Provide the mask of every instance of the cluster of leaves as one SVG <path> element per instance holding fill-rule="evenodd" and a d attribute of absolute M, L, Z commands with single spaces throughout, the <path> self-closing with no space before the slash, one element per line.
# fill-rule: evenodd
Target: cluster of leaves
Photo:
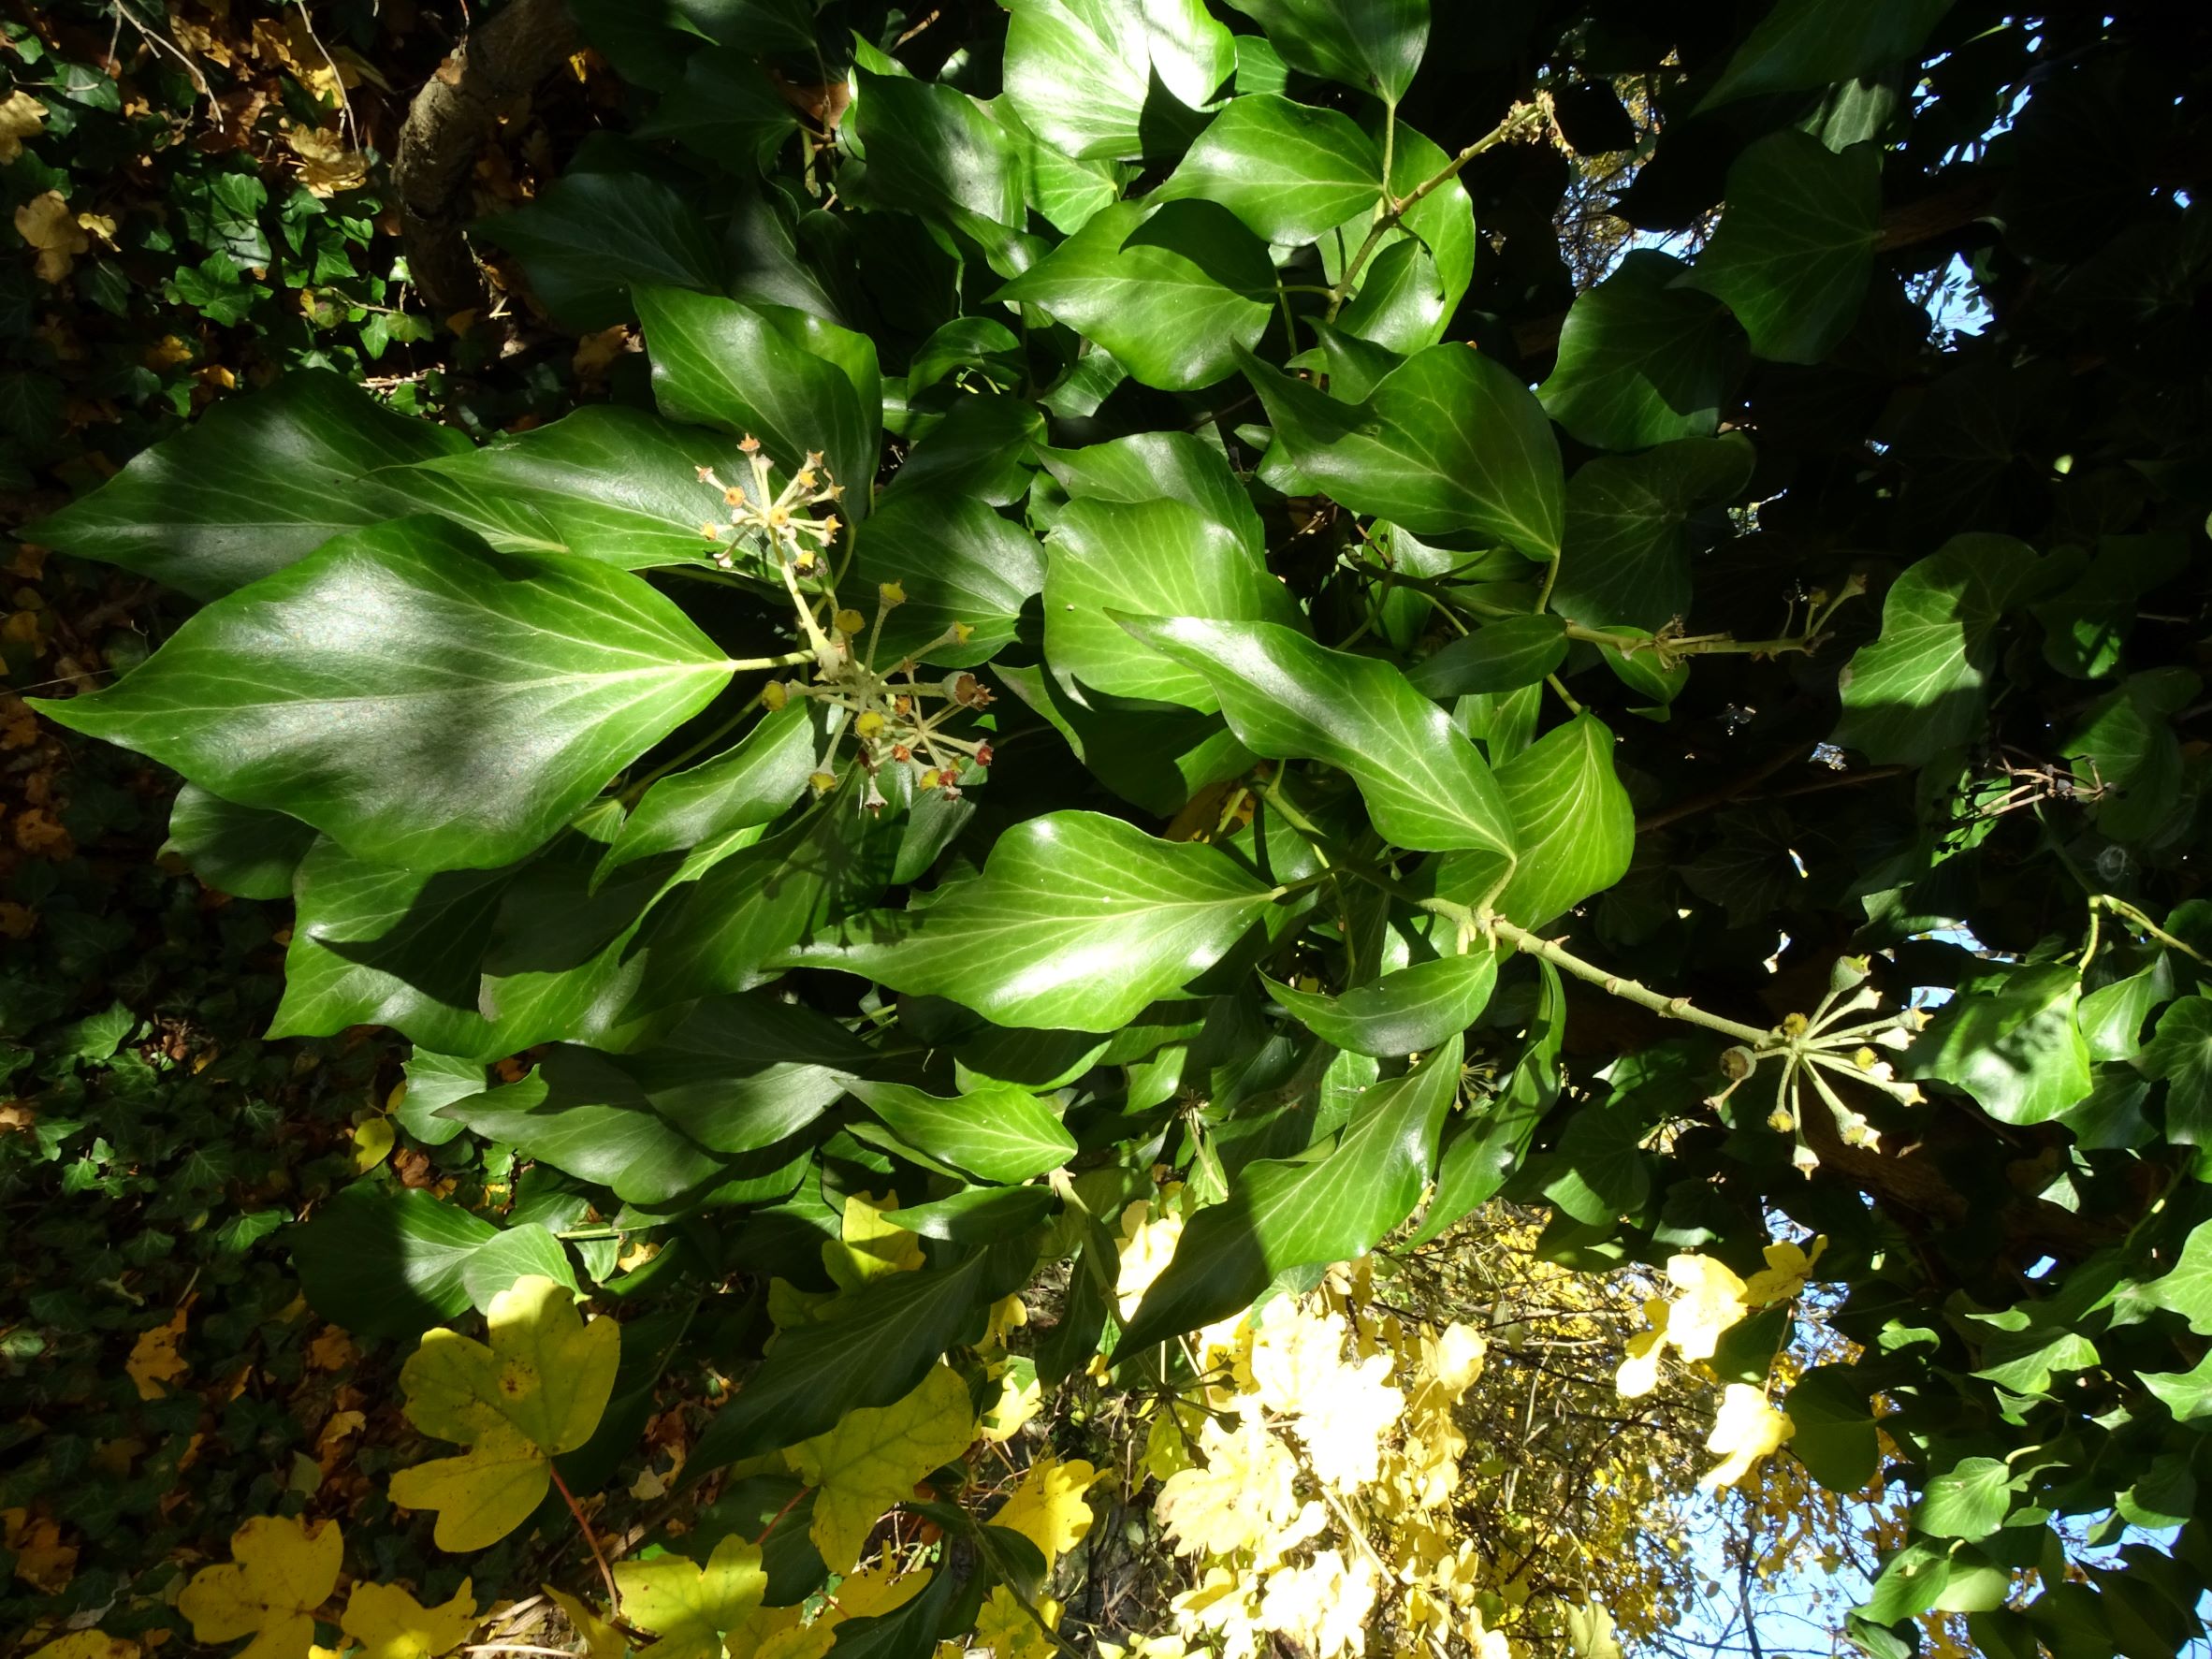
<path fill-rule="evenodd" d="M 2198 1144 L 2212 1106 L 2212 939 L 2190 855 L 2202 837 L 2207 236 L 2179 168 L 2204 138 L 2202 22 L 2150 10 L 2030 22 L 1977 4 L 1555 5 L 1486 23 L 1405 0 L 1016 0 L 1001 26 L 767 0 L 663 18 L 581 3 L 583 24 L 648 105 L 631 136 L 595 135 L 557 186 L 482 228 L 571 328 L 639 327 L 650 393 L 480 446 L 312 371 L 211 414 L 31 533 L 204 602 L 158 652 L 106 689 L 41 708 L 185 775 L 178 848 L 213 885 L 296 898 L 277 1035 L 388 1025 L 416 1043 L 400 1127 L 427 1142 L 473 1135 L 546 1172 L 550 1207 L 497 1225 L 370 1177 L 297 1236 L 316 1308 L 360 1332 L 411 1334 L 533 1276 L 637 1306 L 600 1434 L 633 1433 L 671 1366 L 739 1376 L 688 1457 L 747 1489 L 771 1454 L 825 1492 L 832 1440 L 864 1424 L 938 1451 L 937 1377 L 1004 1366 L 992 1310 L 1066 1261 L 1066 1298 L 1034 1361 L 1048 1384 L 1089 1360 L 1200 1398 L 1202 1331 L 1392 1237 L 1433 1238 L 1496 1195 L 1550 1208 L 1542 1251 L 1571 1268 L 1690 1260 L 1699 1301 L 1665 1326 L 1683 1355 L 1741 1326 L 1712 1445 L 1731 1479 L 1781 1447 L 1839 1495 L 1882 1474 L 1920 1499 L 1851 1633 L 1889 1659 L 1939 1610 L 1995 1652 L 2177 1652 L 2212 1573 L 2196 1492 L 2212 1388 Z M 999 1589 L 1041 1637 L 1036 1560 L 918 1499 L 941 1537 L 895 1628 L 831 1632 L 837 1648 L 970 1631 Z M 498 1501 L 475 1463 L 402 1483 L 471 1544 L 542 1498 L 554 1445 L 478 1395 L 417 1425 L 497 1437 Z M 1795 1300 L 1754 1277 L 1782 1221 L 1826 1239 L 1839 1361 L 1778 1374 Z M 1564 152 L 1633 150 L 1609 205 L 1637 245 L 1578 295 L 1553 222 L 1580 175 Z M 1133 1305 L 1116 1297 L 1135 1243 L 1106 1228 L 1163 1162 L 1182 1172 L 1189 1211 Z M 1244 1622 L 1336 1648 L 1315 1557 Z M 1966 336 L 1912 302 L 1905 283 L 1968 253 L 1986 320 Z M 722 1561 L 715 1640 L 757 1605 L 742 1542 Z M 884 1226 L 920 1241 L 900 1272 L 867 1273 L 844 1256 Z"/>

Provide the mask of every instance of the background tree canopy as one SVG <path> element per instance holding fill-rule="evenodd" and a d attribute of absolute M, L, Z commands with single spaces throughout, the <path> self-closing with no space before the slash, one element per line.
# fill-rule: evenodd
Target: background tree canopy
<path fill-rule="evenodd" d="M 22 543 L 158 584 L 154 644 L 16 675 L 47 720 L 181 774 L 167 846 L 211 894 L 293 906 L 278 996 L 243 1023 L 312 1056 L 398 1032 L 404 1070 L 352 1083 L 351 1148 L 269 1215 L 315 1316 L 390 1359 L 335 1410 L 386 1418 L 345 1480 L 264 1481 L 232 1502 L 232 1562 L 119 1560 L 91 1593 L 21 1562 L 90 1524 L 36 1414 L 84 1398 L 27 1378 L 55 1332 L 129 1334 L 129 1387 L 203 1435 L 226 1404 L 183 1393 L 191 1324 L 36 1309 L 7 1338 L 25 1397 L 6 1511 L 30 1630 L 79 1659 L 160 1626 L 272 1659 L 319 1640 L 426 1657 L 495 1626 L 612 1655 L 1107 1652 L 1605 1653 L 1666 1647 L 1702 1597 L 1753 1617 L 1753 1579 L 1866 1564 L 1835 1617 L 1868 1653 L 2174 1654 L 2202 1636 L 2212 1371 L 2212 907 L 2202 896 L 2211 446 L 2205 16 L 2147 5 L 2036 18 L 1957 0 L 1448 6 L 1408 0 L 1025 0 L 902 10 L 861 0 L 572 0 L 582 104 L 469 230 L 491 283 L 423 317 L 343 250 L 375 246 L 380 134 L 346 94 L 376 72 L 373 19 L 288 42 L 280 100 L 299 196 L 205 184 L 231 282 L 290 252 L 358 343 L 267 354 L 282 367 L 22 530 Z M 113 470 L 66 442 L 70 314 L 131 315 L 130 266 L 174 248 L 71 196 L 77 123 L 131 150 L 142 92 L 19 28 L 1 130 L 16 233 L 5 407 L 42 487 Z M 14 1052 L 76 1105 L 10 1107 L 7 1191 L 49 1218 L 119 1160 L 89 1143 L 138 1109 L 81 1079 L 141 1029 L 125 1006 Z M 8 933 L 82 939 L 86 904 L 17 816 Z M 200 13 L 130 6 L 146 85 L 212 62 Z M 21 1035 L 78 1011 L 107 968 L 86 951 L 20 973 Z M 409 371 L 395 403 L 345 373 L 441 325 L 476 394 Z M 511 418 L 533 358 L 589 367 L 558 419 Z M 482 45 L 429 82 L 513 95 Z M 99 1464 L 118 1488 L 152 1443 L 119 1424 Z M 12 704 L 7 747 L 71 749 Z"/>

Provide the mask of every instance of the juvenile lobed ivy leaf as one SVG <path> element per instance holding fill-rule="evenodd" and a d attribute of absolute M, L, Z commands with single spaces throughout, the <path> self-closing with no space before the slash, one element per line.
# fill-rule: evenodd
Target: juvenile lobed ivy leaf
<path fill-rule="evenodd" d="M 178 1608 L 192 1624 L 194 1639 L 204 1644 L 225 1643 L 249 1635 L 254 1638 L 240 1653 L 240 1659 L 295 1659 L 313 1643 L 313 1612 L 334 1593 L 342 1563 L 342 1540 L 337 1524 L 326 1521 L 311 1526 L 296 1519 L 256 1517 L 249 1520 L 231 1535 L 232 1561 L 196 1572 L 179 1597 Z"/>
<path fill-rule="evenodd" d="M 1382 380 L 1361 404 L 1345 404 L 1240 351 L 1237 357 L 1268 412 L 1283 452 L 1299 474 L 1354 512 L 1376 516 L 1423 536 L 1478 531 L 1500 537 L 1534 558 L 1552 559 L 1561 549 L 1564 467 L 1550 422 L 1533 395 L 1502 366 L 1462 344 L 1439 344 L 1419 352 Z"/>
<path fill-rule="evenodd" d="M 1169 391 L 1212 386 L 1236 370 L 1239 352 L 1257 344 L 1273 313 L 1275 276 L 1264 243 L 1224 208 L 1207 199 L 1171 201 L 1149 211 L 1144 204 L 1122 202 L 1102 210 L 1071 237 L 993 296 L 999 302 L 1035 304 L 1103 347 L 1142 383 Z"/>
<path fill-rule="evenodd" d="M 867 1536 L 886 1510 L 912 1496 L 915 1484 L 933 1470 L 960 1457 L 976 1436 L 976 1419 L 965 1382 L 947 1366 L 931 1370 L 913 1392 L 887 1406 L 851 1410 L 831 1431 L 793 1446 L 785 1455 L 800 1477 L 816 1490 L 810 1535 L 831 1572 L 849 1572 L 856 1565 Z"/>
<path fill-rule="evenodd" d="M 1742 342 L 1716 298 L 1678 286 L 1689 268 L 1655 249 L 1635 249 L 1608 278 L 1579 294 L 1563 323 L 1554 370 L 1536 393 L 1547 413 L 1576 438 L 1597 448 L 1632 451 L 1674 439 L 1710 436 L 1717 429 L 1721 403 L 1740 364 Z"/>
<path fill-rule="evenodd" d="M 1399 846 L 1424 850 L 1481 849 L 1495 864 L 1511 864 L 1516 850 L 1510 812 L 1485 764 L 1439 707 L 1419 693 L 1398 669 L 1377 659 L 1332 650 L 1273 623 L 1124 618 L 1121 624 L 1139 639 L 1201 676 L 1214 689 L 1231 729 L 1251 752 L 1272 759 L 1316 759 L 1346 772 L 1357 781 L 1379 833 Z"/>
<path fill-rule="evenodd" d="M 659 1637 L 651 1650 L 668 1659 L 721 1659 L 724 1635 L 738 1626 L 761 1603 L 768 1583 L 758 1547 L 735 1534 L 720 1542 L 704 1564 L 674 1553 L 617 1563 L 614 1570 L 627 1621 Z"/>
<path fill-rule="evenodd" d="M 1778 0 L 1730 58 L 1723 73 L 1697 108 L 1701 110 L 1756 95 L 1800 91 L 1861 78 L 1914 56 L 1952 0 Z"/>
<path fill-rule="evenodd" d="M 536 849 L 604 787 L 611 775 L 708 702 L 729 676 L 729 661 L 672 603 L 634 576 L 579 560 L 500 554 L 454 525 L 417 517 L 355 532 L 196 613 L 139 669 L 103 691 L 38 707 L 61 723 L 144 752 L 234 803 L 284 810 L 319 828 L 361 859 L 430 869 L 497 867 Z"/>
<path fill-rule="evenodd" d="M 1157 840 L 1120 821 L 1084 812 L 1056 812 L 1026 821 L 1006 832 L 993 848 L 981 877 L 958 884 L 925 910 L 868 913 L 785 953 L 784 961 L 858 973 L 909 995 L 943 996 L 1008 1026 L 1112 1031 L 1212 965 L 1273 898 L 1273 893 L 1211 847 Z"/>
<path fill-rule="evenodd" d="M 2168 1138 L 2197 1145 L 2212 1139 L 2212 1000 L 2194 996 L 2176 1000 L 2160 1018 L 2151 1040 L 2144 1048 L 2140 1064 L 2146 1075 L 2165 1080 Z"/>
<path fill-rule="evenodd" d="M 1916 1530 L 1932 1536 L 1976 1540 L 1986 1536 L 2002 1525 L 2011 1509 L 2017 1482 L 2010 1467 L 2001 1459 L 1975 1457 L 1963 1460 L 1949 1470 L 1929 1479 L 1913 1519 Z"/>
<path fill-rule="evenodd" d="M 2080 983 L 2075 968 L 2054 963 L 1992 971 L 1966 988 L 1937 1012 L 1929 1030 L 1916 1040 L 1907 1057 L 1909 1076 L 1947 1081 L 1966 1090 L 1992 1115 L 2002 1122 L 2029 1126 L 2054 1117 L 2090 1093 L 2089 1052 L 2075 1017 Z"/>
<path fill-rule="evenodd" d="M 485 1548 L 512 1532 L 534 1511 L 551 1485 L 551 1457 L 582 1446 L 597 1426 L 613 1388 L 620 1346 L 619 1327 L 611 1319 L 583 1321 L 567 1288 L 543 1277 L 525 1277 L 493 1300 L 488 1315 L 489 1346 L 444 1330 L 430 1332 L 401 1370 L 407 1419 L 424 1433 L 471 1446 L 462 1456 L 433 1461 L 395 1474 L 389 1486 L 395 1505 L 439 1511 L 434 1535 L 439 1548 L 454 1551 Z"/>
<path fill-rule="evenodd" d="M 465 1579 L 454 1595 L 439 1607 L 424 1608 L 410 1592 L 399 1586 L 356 1581 L 339 1621 L 341 1629 L 360 1643 L 359 1659 L 435 1659 L 463 1643 L 480 1621 L 470 1579 Z"/>

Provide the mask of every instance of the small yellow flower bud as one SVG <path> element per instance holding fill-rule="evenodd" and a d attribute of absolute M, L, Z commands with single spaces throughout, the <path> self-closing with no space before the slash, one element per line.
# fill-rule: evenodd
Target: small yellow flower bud
<path fill-rule="evenodd" d="M 941 781 L 941 773 L 936 768 L 928 768 L 922 773 L 918 781 L 923 792 L 937 789 Z"/>
<path fill-rule="evenodd" d="M 748 433 L 742 437 L 739 446 L 742 451 L 749 455 L 758 452 L 761 446 L 759 441 L 751 434 Z"/>
<path fill-rule="evenodd" d="M 972 625 L 957 621 L 951 626 L 954 643 L 965 644 L 969 641 L 974 631 Z"/>
<path fill-rule="evenodd" d="M 907 603 L 907 596 L 902 585 L 896 581 L 880 583 L 879 589 L 880 603 L 886 610 Z M 829 522 L 835 523 L 834 517 Z"/>
<path fill-rule="evenodd" d="M 857 735 L 864 739 L 871 739 L 880 735 L 885 728 L 886 722 L 880 713 L 871 710 L 861 714 L 853 723 Z"/>
<path fill-rule="evenodd" d="M 724 492 L 724 501 L 732 506 L 738 506 L 745 503 L 747 497 L 741 487 L 733 485 L 727 488 Z"/>
<path fill-rule="evenodd" d="M 810 775 L 809 783 L 817 793 L 825 793 L 835 786 L 837 781 L 835 774 L 818 771 Z"/>
<path fill-rule="evenodd" d="M 857 636 L 866 630 L 866 619 L 859 611 L 847 607 L 837 610 L 834 619 L 834 625 L 837 631 L 850 637 Z"/>
<path fill-rule="evenodd" d="M 761 700 L 764 707 L 772 711 L 781 710 L 788 705 L 789 693 L 783 681 L 771 681 L 762 688 Z"/>
<path fill-rule="evenodd" d="M 719 528 L 711 522 L 702 522 L 701 527 L 701 532 L 705 538 L 710 541 L 717 541 L 720 537 Z"/>

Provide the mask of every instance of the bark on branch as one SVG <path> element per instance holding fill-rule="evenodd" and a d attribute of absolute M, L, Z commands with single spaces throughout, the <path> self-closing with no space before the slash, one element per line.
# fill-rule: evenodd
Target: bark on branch
<path fill-rule="evenodd" d="M 442 315 L 484 306 L 488 290 L 464 232 L 471 214 L 470 187 L 475 164 L 496 129 L 502 108 L 528 95 L 579 46 L 564 0 L 515 0 L 464 38 L 416 95 L 400 132 L 392 174 L 400 211 L 402 238 L 415 285 L 430 310 Z"/>

